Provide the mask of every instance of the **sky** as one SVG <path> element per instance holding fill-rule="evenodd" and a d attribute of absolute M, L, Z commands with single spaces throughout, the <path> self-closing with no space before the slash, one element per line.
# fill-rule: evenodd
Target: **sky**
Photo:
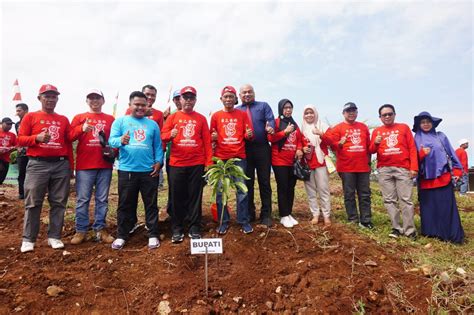
<path fill-rule="evenodd" d="M 104 112 L 111 113 L 118 92 L 118 116 L 126 111 L 129 93 L 149 83 L 157 87 L 158 97 L 154 106 L 163 111 L 166 107 L 170 91 L 190 84 L 198 90 L 196 110 L 207 116 L 223 107 L 219 99 L 221 89 L 228 84 L 239 88 L 248 82 L 254 86 L 257 100 L 269 102 L 276 116 L 278 100 L 288 97 L 295 106 L 293 117 L 299 124 L 302 120 L 302 108 L 308 104 L 314 104 L 325 121 L 332 125 L 342 121 L 342 106 L 350 100 L 359 106 L 359 119 L 371 126 L 380 125 L 377 109 L 384 103 L 395 104 L 398 122 L 413 123 L 413 116 L 426 109 L 434 116 L 444 118 L 438 130 L 446 133 L 456 149 L 459 138 L 466 138 L 473 142 L 473 3 L 469 1 L 223 1 L 20 1 L 0 1 L 1 39 L 0 115 L 14 118 L 13 83 L 18 78 L 23 100 L 33 110 L 41 109 L 37 97 L 39 87 L 46 82 L 57 86 L 61 93 L 56 111 L 72 119 L 74 115 L 88 110 L 85 100 L 87 91 L 94 88 L 102 90 L 105 96 Z M 474 143 L 469 150 L 470 165 L 474 165 Z"/>

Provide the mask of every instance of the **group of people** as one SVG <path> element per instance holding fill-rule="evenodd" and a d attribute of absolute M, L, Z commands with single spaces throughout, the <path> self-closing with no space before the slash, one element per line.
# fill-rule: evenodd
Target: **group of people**
<path fill-rule="evenodd" d="M 324 226 L 331 226 L 331 209 L 328 164 L 328 148 L 335 153 L 337 171 L 342 181 L 347 219 L 363 228 L 373 229 L 371 206 L 370 176 L 371 154 L 377 154 L 377 176 L 392 226 L 391 237 L 397 238 L 403 235 L 416 240 L 417 234 L 414 223 L 413 178 L 418 179 L 422 235 L 462 244 L 464 236 L 453 189 L 467 172 L 467 154 L 462 157 L 463 165 L 444 134 L 435 130 L 442 120 L 424 112 L 414 117 L 413 134 L 407 124 L 395 123 L 395 107 L 390 104 L 381 105 L 378 112 L 382 124 L 370 134 L 367 125 L 357 121 L 358 109 L 356 103 L 348 102 L 342 108 L 343 122 L 329 128 L 322 122 L 314 105 L 304 106 L 301 129 L 293 116 L 294 104 L 287 98 L 278 103 L 278 116 L 276 120 L 268 103 L 255 100 L 255 89 L 247 83 L 238 90 L 231 86 L 223 87 L 220 98 L 223 108 L 212 115 L 209 126 L 205 117 L 194 110 L 197 100 L 197 90 L 189 85 L 172 93 L 176 110 L 167 109 L 163 113 L 153 107 L 158 91 L 152 84 L 130 93 L 127 113 L 118 119 L 101 111 L 105 98 L 100 90 L 92 90 L 85 96 L 89 111 L 74 116 L 72 122 L 55 111 L 60 93 L 54 85 L 44 84 L 37 93 L 42 109 L 29 114 L 26 104 L 17 104 L 17 113 L 20 119 L 17 137 L 9 131 L 13 122 L 8 118 L 2 119 L 0 170 L 8 168 L 9 154 L 14 148 L 18 150 L 20 173 L 19 197 L 25 200 L 25 211 L 22 252 L 33 251 L 39 230 L 41 208 L 47 191 L 50 205 L 48 243 L 53 249 L 64 248 L 61 235 L 70 186 L 71 171 L 76 170 L 76 232 L 70 244 L 80 244 L 86 240 L 89 229 L 93 229 L 96 240 L 111 244 L 113 249 L 122 249 L 138 226 L 137 207 L 139 194 L 143 200 L 149 249 L 160 247 L 158 220 L 157 194 L 164 160 L 169 183 L 167 211 L 171 221 L 172 234 L 171 242 L 180 244 L 184 239 L 186 230 L 190 238 L 201 238 L 202 195 L 205 183 L 203 176 L 214 156 L 224 161 L 238 157 L 237 165 L 245 171 L 247 191 L 237 190 L 236 219 L 244 234 L 253 233 L 252 224 L 257 218 L 254 196 L 255 174 L 258 181 L 261 203 L 259 222 L 268 227 L 272 226 L 272 191 L 270 183 L 271 167 L 276 179 L 280 223 L 288 229 L 299 223 L 292 214 L 296 181 L 293 168 L 295 159 L 304 160 L 311 170 L 310 178 L 304 182 L 313 224 L 318 224 L 321 216 Z M 105 230 L 109 191 L 115 155 L 118 159 L 118 181 L 117 238 L 113 237 Z M 216 233 L 223 235 L 229 230 L 230 214 L 218 192 L 216 200 L 220 221 Z M 90 226 L 89 207 L 93 192 L 95 196 L 94 222 Z M 462 140 L 461 150 L 466 150 L 469 141 Z M 77 140 L 76 156 L 74 160 L 72 145 Z"/>

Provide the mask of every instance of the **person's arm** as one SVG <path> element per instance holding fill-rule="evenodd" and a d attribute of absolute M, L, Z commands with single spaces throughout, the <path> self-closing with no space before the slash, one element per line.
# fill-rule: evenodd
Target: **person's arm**
<path fill-rule="evenodd" d="M 158 176 L 159 176 L 159 171 L 161 167 L 163 164 L 163 155 L 164 155 L 162 147 L 162 142 L 159 127 L 155 126 L 154 130 L 153 141 L 154 161 L 154 165 L 153 163 L 152 168 L 153 169 L 150 175 L 153 177 Z"/>
<path fill-rule="evenodd" d="M 378 128 L 377 128 L 373 130 L 372 135 L 370 141 L 369 148 L 369 152 L 373 154 L 377 153 L 378 148 L 382 140 L 382 137 Z"/>
<path fill-rule="evenodd" d="M 174 114 L 170 114 L 164 124 L 163 129 L 161 132 L 161 138 L 163 142 L 167 143 L 172 140 L 171 133 L 171 132 L 174 128 L 174 118 L 176 114 L 175 112 Z"/>
<path fill-rule="evenodd" d="M 64 145 L 65 145 L 67 149 L 67 153 L 70 166 L 71 174 L 73 174 L 75 167 L 74 154 L 73 150 L 72 141 L 70 141 L 71 127 L 71 126 L 68 119 L 66 118 L 65 117 L 66 124 L 64 134 Z"/>
<path fill-rule="evenodd" d="M 30 147 L 35 146 L 37 145 L 36 138 L 37 135 L 32 135 L 32 115 L 30 114 L 26 114 L 23 118 L 20 129 L 19 128 L 19 133 L 17 141 L 18 141 L 18 145 L 22 147 Z"/>
<path fill-rule="evenodd" d="M 419 168 L 418 161 L 418 155 L 416 146 L 414 138 L 408 126 L 406 126 L 406 132 L 405 130 L 407 146 L 409 151 L 410 165 L 410 170 L 414 176 L 418 173 Z"/>
<path fill-rule="evenodd" d="M 275 143 L 280 141 L 282 139 L 287 137 L 287 135 L 285 132 L 285 130 L 279 130 L 271 134 L 267 134 L 267 138 L 271 143 Z M 276 131 L 279 127 L 279 123 L 280 124 L 279 120 L 276 120 L 275 123 L 275 129 Z"/>
<path fill-rule="evenodd" d="M 205 160 L 205 167 L 209 166 L 213 164 L 212 159 L 212 149 L 210 132 L 207 123 L 206 119 L 202 116 L 202 129 L 201 135 L 203 143 L 204 148 Z"/>
<path fill-rule="evenodd" d="M 117 119 L 112 123 L 109 140 L 108 139 L 109 145 L 113 148 L 120 148 L 122 145 L 122 138 L 123 134 L 122 125 L 122 119 L 118 118 L 120 119 Z"/>
<path fill-rule="evenodd" d="M 69 140 L 72 142 L 78 139 L 80 135 L 84 132 L 83 130 L 83 126 L 85 122 L 85 119 L 81 119 L 81 115 L 76 115 L 73 119 L 71 123 L 71 126 L 69 134 Z"/>
<path fill-rule="evenodd" d="M 264 112 L 265 120 L 268 124 L 268 125 L 274 129 L 276 129 L 274 115 L 270 106 L 266 103 L 264 103 Z"/>
<path fill-rule="evenodd" d="M 210 129 L 211 141 L 215 142 L 218 140 L 217 123 L 216 115 L 215 113 L 211 116 L 210 125 Z"/>

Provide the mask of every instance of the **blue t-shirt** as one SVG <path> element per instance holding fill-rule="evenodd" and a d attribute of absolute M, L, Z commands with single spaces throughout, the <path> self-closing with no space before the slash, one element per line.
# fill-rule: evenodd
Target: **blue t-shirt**
<path fill-rule="evenodd" d="M 151 172 L 153 164 L 159 163 L 163 166 L 163 152 L 159 126 L 156 122 L 146 118 L 139 119 L 132 116 L 124 116 L 115 120 L 112 125 L 109 141 L 110 146 L 114 148 L 119 148 L 119 170 L 135 172 Z M 122 145 L 121 138 L 128 130 L 130 138 L 129 145 Z"/>

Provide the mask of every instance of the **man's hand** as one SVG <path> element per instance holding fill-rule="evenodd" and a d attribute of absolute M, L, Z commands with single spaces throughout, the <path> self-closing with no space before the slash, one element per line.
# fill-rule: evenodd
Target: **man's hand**
<path fill-rule="evenodd" d="M 306 146 L 302 148 L 303 152 L 303 153 L 307 154 L 311 153 L 311 148 L 308 146 Z"/>
<path fill-rule="evenodd" d="M 217 141 L 218 137 L 218 135 L 216 129 L 213 129 L 211 135 L 211 140 L 213 141 Z"/>
<path fill-rule="evenodd" d="M 374 141 L 375 144 L 378 145 L 382 142 L 382 137 L 379 131 L 378 131 Z"/>
<path fill-rule="evenodd" d="M 174 139 L 178 134 L 177 124 L 176 123 L 171 131 L 171 134 L 170 135 L 171 139 Z"/>
<path fill-rule="evenodd" d="M 345 144 L 345 143 L 347 140 L 348 134 L 348 130 L 346 130 L 346 132 L 344 136 L 342 137 L 341 138 L 338 144 L 340 148 L 341 147 Z"/>
<path fill-rule="evenodd" d="M 158 162 L 152 165 L 152 167 L 153 170 L 152 171 L 150 174 L 151 177 L 158 177 L 159 175 L 160 168 L 161 166 L 159 162 Z"/>
<path fill-rule="evenodd" d="M 411 178 L 416 178 L 418 174 L 418 171 L 410 170 L 410 174 Z"/>
<path fill-rule="evenodd" d="M 84 133 L 91 132 L 92 132 L 94 128 L 95 127 L 91 125 L 86 121 L 88 120 L 86 120 L 83 125 L 82 129 Z"/>
<path fill-rule="evenodd" d="M 249 139 L 253 138 L 253 133 L 252 129 L 247 126 L 246 127 L 246 135 L 247 139 Z"/>
<path fill-rule="evenodd" d="M 297 150 L 296 153 L 296 157 L 298 160 L 302 158 L 303 156 L 303 151 L 299 150 Z"/>
<path fill-rule="evenodd" d="M 169 106 L 168 106 L 163 113 L 163 117 L 165 121 L 170 114 L 171 107 Z"/>
<path fill-rule="evenodd" d="M 46 131 L 43 131 L 36 136 L 36 142 L 41 143 L 48 143 L 51 137 L 51 136 L 48 129 L 44 130 Z"/>
<path fill-rule="evenodd" d="M 121 137 L 121 141 L 122 145 L 128 145 L 130 140 L 130 138 L 129 131 L 128 131 Z"/>
<path fill-rule="evenodd" d="M 268 121 L 267 120 L 265 127 L 265 129 L 267 133 L 272 135 L 273 133 L 274 135 L 274 131 L 273 126 L 272 128 Z"/>

